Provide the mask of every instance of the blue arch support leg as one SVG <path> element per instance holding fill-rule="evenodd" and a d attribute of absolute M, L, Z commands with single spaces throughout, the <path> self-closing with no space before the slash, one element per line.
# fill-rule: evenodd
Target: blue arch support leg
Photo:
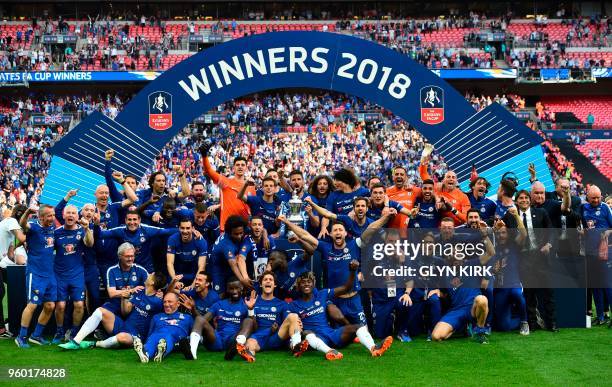
<path fill-rule="evenodd" d="M 451 169 L 456 170 L 462 189 L 466 189 L 472 162 L 495 186 L 504 172 L 511 170 L 518 174 L 523 189 L 528 185 L 528 179 L 520 179 L 530 161 L 535 163 L 539 171 L 547 170 L 540 144 L 544 140 L 496 103 L 477 113 L 457 91 L 431 71 L 398 52 L 375 43 L 347 35 L 319 32 L 276 32 L 237 39 L 205 50 L 176 65 L 151 82 L 130 101 L 114 120 L 97 113 L 91 115 L 50 148 L 53 158 L 41 199 L 45 203 L 53 204 L 76 183 L 82 188 L 74 202 L 79 205 L 92 200 L 95 187 L 104 182 L 104 150 L 115 149 L 114 168 L 128 174 L 143 176 L 163 146 L 184 127 L 200 115 L 228 100 L 261 91 L 283 88 L 312 88 L 336 91 L 357 96 L 384 107 L 413 125 L 424 137 L 436 147 Z M 541 173 L 539 177 L 548 189 L 552 188 L 551 176 Z"/>

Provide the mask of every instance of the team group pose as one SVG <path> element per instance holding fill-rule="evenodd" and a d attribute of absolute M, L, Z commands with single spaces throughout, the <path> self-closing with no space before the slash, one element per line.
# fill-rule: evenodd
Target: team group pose
<path fill-rule="evenodd" d="M 357 340 L 375 358 L 390 350 L 395 339 L 405 343 L 414 340 L 444 341 L 452 337 L 471 336 L 477 343 L 489 343 L 492 330 L 515 331 L 524 336 L 537 329 L 558 332 L 552 291 L 530 282 L 525 267 L 546 278 L 546 262 L 566 253 L 562 248 L 564 240 L 553 228 L 583 230 L 587 263 L 599 277 L 600 287 L 592 290 L 598 315 L 603 316 L 611 298 L 609 265 L 600 259 L 600 241 L 611 233 L 612 213 L 597 186 L 588 187 L 586 204 L 571 196 L 567 179 L 559 178 L 554 192 L 546 192 L 530 165 L 531 190 L 519 190 L 516 176 L 511 174 L 494 187 L 483 177 L 472 177 L 469 193 L 460 191 L 456 173 L 448 170 L 440 181 L 434 181 L 428 167 L 433 148 L 425 146 L 417 172 L 421 184 L 411 184 L 405 164 L 391 167 L 392 186 L 385 186 L 377 175 L 362 183 L 348 166 L 308 180 L 302 171 L 269 167 L 260 183 L 250 178 L 249 160 L 237 155 L 227 173 L 218 172 L 209 156 L 211 145 L 199 149 L 204 176 L 188 185 L 183 169 L 176 168 L 179 189 L 171 189 L 163 172 L 153 172 L 147 189 L 137 189 L 137 178 L 113 169 L 113 149 L 100 156 L 106 168 L 106 184 L 98 186 L 91 203 L 79 208 L 69 203 L 80 187 L 69 191 L 61 202 L 43 204 L 15 214 L 12 250 L 22 245 L 27 249 L 26 285 L 27 298 L 16 343 L 19 348 L 54 344 L 65 350 L 132 347 L 141 362 L 160 362 L 175 350 L 193 361 L 204 351 L 223 352 L 228 361 L 237 356 L 253 363 L 261 351 L 288 350 L 289 356 L 300 357 L 309 349 L 321 352 L 328 361 L 343 359 L 340 349 Z M 410 265 L 433 267 L 492 268 L 492 275 L 464 277 L 453 275 L 437 279 L 421 275 L 400 283 L 389 280 L 377 287 L 365 286 L 364 279 L 369 269 L 369 242 L 377 238 L 392 243 L 400 238 L 417 239 L 425 245 Z M 218 186 L 220 203 L 206 202 L 206 178 Z M 50 341 L 45 338 L 45 329 L 53 314 L 58 328 Z M 401 254 L 386 255 L 383 267 L 407 261 Z M 483 250 L 466 254 L 460 247 L 467 242 L 481 243 Z M 39 307 L 41 311 L 31 332 L 32 318 Z M 434 248 L 436 244 L 451 246 L 442 252 Z"/>

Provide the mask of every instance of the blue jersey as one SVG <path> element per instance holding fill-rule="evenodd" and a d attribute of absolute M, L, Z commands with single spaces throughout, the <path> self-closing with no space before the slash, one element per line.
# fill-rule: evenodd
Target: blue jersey
<path fill-rule="evenodd" d="M 275 195 L 270 203 L 265 201 L 262 196 L 255 195 L 247 196 L 247 203 L 250 209 L 252 216 L 259 216 L 262 218 L 264 227 L 270 235 L 278 231 L 279 227 L 276 223 L 276 219 L 280 212 L 280 208 L 282 201 L 279 197 Z"/>
<path fill-rule="evenodd" d="M 320 240 L 316 250 L 320 252 L 322 260 L 327 269 L 327 287 L 334 288 L 344 285 L 349 276 L 349 265 L 352 260 L 361 261 L 360 253 L 360 249 L 357 244 L 357 240 L 347 240 L 345 247 L 338 249 L 331 243 Z M 356 275 L 355 277 L 354 290 L 359 290 L 361 287 Z"/>
<path fill-rule="evenodd" d="M 26 235 L 26 242 L 28 249 L 27 273 L 32 273 L 42 277 L 54 277 L 54 249 L 55 245 L 54 238 L 54 226 L 42 227 L 38 221 L 32 221 L 27 224 L 29 224 L 29 229 Z"/>
<path fill-rule="evenodd" d="M 215 242 L 218 238 L 220 234 L 220 226 L 219 219 L 213 215 L 209 215 L 205 220 L 203 224 L 199 225 L 195 221 L 194 211 L 192 209 L 182 208 L 177 211 L 179 218 L 187 218 L 191 220 L 193 226 L 203 237 L 206 241 L 209 249 L 208 253 L 212 252 L 210 250 Z"/>
<path fill-rule="evenodd" d="M 216 331 L 221 335 L 227 337 L 235 334 L 239 331 L 241 323 L 247 316 L 248 311 L 243 299 L 241 297 L 238 302 L 233 303 L 228 299 L 221 300 L 210 307 L 209 311 L 215 318 L 217 323 L 217 327 Z"/>
<path fill-rule="evenodd" d="M 336 219 L 344 224 L 347 232 L 347 238 L 355 239 L 360 237 L 365 230 L 370 224 L 375 221 L 367 216 L 363 225 L 360 225 L 354 220 L 347 215 L 338 215 Z"/>
<path fill-rule="evenodd" d="M 270 245 L 269 249 L 265 249 L 263 241 L 263 237 L 256 243 L 251 235 L 248 235 L 243 242 L 240 249 L 240 254 L 246 257 L 247 272 L 252 276 L 250 278 L 258 278 L 265 270 L 270 253 L 276 249 L 275 239 L 271 237 L 268 237 Z"/>
<path fill-rule="evenodd" d="M 605 203 L 601 203 L 597 206 L 593 206 L 588 203 L 583 203 L 580 208 L 580 213 L 585 231 L 585 251 L 587 255 L 596 256 L 599 254 L 599 245 L 602 232 L 612 228 L 612 212 L 609 206 Z"/>
<path fill-rule="evenodd" d="M 85 231 L 79 224 L 75 230 L 66 230 L 64 226 L 58 227 L 54 232 L 56 254 L 55 259 L 54 270 L 57 277 L 64 278 L 72 278 L 84 273 L 83 253 L 85 247 L 84 243 Z"/>
<path fill-rule="evenodd" d="M 346 215 L 350 213 L 353 209 L 353 202 L 356 197 L 369 197 L 369 190 L 363 187 L 361 187 L 349 193 L 345 193 L 340 191 L 334 191 L 328 196 L 327 200 L 327 204 L 326 209 L 338 215 Z"/>
<path fill-rule="evenodd" d="M 255 304 L 254 308 L 257 324 L 257 330 L 259 330 L 271 328 L 274 323 L 277 323 L 279 327 L 285 318 L 287 313 L 287 303 L 275 297 L 271 300 L 264 300 L 260 295 Z"/>
<path fill-rule="evenodd" d="M 209 289 L 206 296 L 203 298 L 197 293 L 195 289 L 191 289 L 189 290 L 181 291 L 181 293 L 186 295 L 194 299 L 195 305 L 196 310 L 198 314 L 203 315 L 209 311 L 210 307 L 220 300 L 218 293 L 214 289 Z"/>
<path fill-rule="evenodd" d="M 98 238 L 96 234 L 95 239 L 95 246 L 98 263 L 99 264 L 106 267 L 114 265 L 117 261 L 117 249 L 119 245 L 118 241 L 114 239 L 106 239 Z M 124 219 L 121 219 L 122 206 L 120 202 L 113 203 L 109 203 L 105 211 L 100 211 L 100 222 L 99 226 L 100 230 L 105 230 L 114 228 L 124 223 Z"/>
<path fill-rule="evenodd" d="M 284 272 L 279 270 L 275 271 L 277 288 L 275 289 L 278 297 L 284 298 L 284 297 L 288 296 L 295 284 L 296 280 L 301 274 L 310 270 L 309 264 L 310 264 L 309 260 L 305 260 L 303 257 L 303 253 L 299 255 L 296 252 L 293 257 L 289 257 L 287 268 Z"/>
<path fill-rule="evenodd" d="M 475 298 L 481 294 L 480 286 L 482 278 L 473 276 L 454 277 L 450 276 L 446 278 L 447 291 L 450 296 L 452 308 L 472 305 Z M 465 260 L 463 266 L 480 266 L 480 260 L 477 258 Z"/>
<path fill-rule="evenodd" d="M 385 208 L 383 204 L 382 206 L 375 207 L 373 206 L 368 208 L 367 215 L 368 218 L 370 218 L 375 221 L 382 217 L 382 210 Z M 391 200 L 389 202 L 389 208 L 395 209 L 399 214 L 404 207 L 399 203 L 395 201 Z"/>
<path fill-rule="evenodd" d="M 176 275 L 181 274 L 189 276 L 192 280 L 197 273 L 199 257 L 207 257 L 208 247 L 206 241 L 202 238 L 196 239 L 193 235 L 191 241 L 187 242 L 182 241 L 180 232 L 178 232 L 168 238 L 167 247 L 167 252 L 175 255 L 174 263 L 174 267 Z"/>
<path fill-rule="evenodd" d="M 334 289 L 320 289 L 322 290 L 313 289 L 312 298 L 308 301 L 304 301 L 300 297 L 289 304 L 289 312 L 297 313 L 302 322 L 304 330 L 312 330 L 316 332 L 317 330 L 330 327 L 329 326 L 326 309 L 328 299 L 334 299 Z"/>
<path fill-rule="evenodd" d="M 133 288 L 137 286 L 143 286 L 148 276 L 148 272 L 142 267 L 136 264 L 133 265 L 125 271 L 121 269 L 120 264 L 109 267 L 107 273 L 107 287 L 112 287 L 119 291 L 128 287 Z"/>
<path fill-rule="evenodd" d="M 441 213 L 437 210 L 435 206 L 435 202 L 425 202 L 421 199 L 417 199 L 415 202 L 415 207 L 418 206 L 419 210 L 417 214 L 414 219 L 410 219 L 408 225 L 409 228 L 414 228 L 437 229 L 439 226 L 440 222 L 442 218 Z"/>
<path fill-rule="evenodd" d="M 127 229 L 127 226 L 122 226 L 107 230 L 99 230 L 99 239 L 114 239 L 120 243 L 127 242 L 131 243 L 134 246 L 136 255 L 135 262 L 150 271 L 151 273 L 154 269 L 151 253 L 151 245 L 154 238 L 159 237 L 167 236 L 175 232 L 175 229 L 166 229 L 145 225 L 141 225 L 133 232 Z"/>
<path fill-rule="evenodd" d="M 496 204 L 495 217 L 503 218 L 506 214 L 509 208 L 513 207 L 515 205 L 507 206 L 503 205 L 501 201 L 499 200 L 498 200 L 494 203 Z"/>
<path fill-rule="evenodd" d="M 170 314 L 162 313 L 157 314 L 152 318 L 148 336 L 155 332 L 162 332 L 170 335 L 176 340 L 178 340 L 189 335 L 193 326 L 193 319 L 191 315 L 176 311 L 176 312 Z"/>
<path fill-rule="evenodd" d="M 230 260 L 235 260 L 240 250 L 240 245 L 233 242 L 228 234 L 223 234 L 217 241 L 213 247 L 210 258 L 210 265 L 208 265 L 211 276 L 211 278 L 226 278 L 231 275 L 232 272 L 228 262 Z"/>
<path fill-rule="evenodd" d="M 147 333 L 153 316 L 163 311 L 163 301 L 154 294 L 152 295 L 146 295 L 144 291 L 141 291 L 132 295 L 129 300 L 133 306 L 132 310 L 125 320 L 127 324 L 135 328 L 138 334 L 142 337 Z"/>
<path fill-rule="evenodd" d="M 498 244 L 496 247 L 496 255 L 486 264 L 492 267 L 492 271 L 495 277 L 495 288 L 517 288 L 522 286 L 521 284 L 519 268 L 520 250 L 514 241 L 504 245 Z"/>
<path fill-rule="evenodd" d="M 285 202 L 290 200 L 292 196 L 292 192 L 288 192 L 282 188 L 279 188 L 278 192 L 274 195 L 282 202 Z M 257 197 L 262 197 L 263 195 L 263 190 L 259 188 L 256 192 Z"/>
<path fill-rule="evenodd" d="M 479 210 L 480 216 L 483 221 L 491 219 L 495 216 L 497 208 L 497 204 L 493 201 L 483 196 L 482 198 L 478 199 L 475 198 L 472 192 L 469 192 L 467 195 L 470 202 L 472 208 Z"/>

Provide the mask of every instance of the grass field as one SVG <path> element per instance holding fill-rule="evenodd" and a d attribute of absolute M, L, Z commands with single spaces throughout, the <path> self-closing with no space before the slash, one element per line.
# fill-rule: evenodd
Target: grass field
<path fill-rule="evenodd" d="M 185 361 L 181 353 L 174 353 L 162 363 L 140 364 L 133 350 L 94 350 L 67 352 L 55 347 L 33 347 L 29 349 L 18 349 L 12 340 L 0 340 L 0 385 L 7 383 L 6 367 L 65 367 L 69 378 L 61 382 L 73 385 L 155 386 L 160 385 L 337 385 L 451 385 L 557 385 L 612 385 L 612 330 L 604 327 L 597 327 L 590 329 L 564 329 L 555 334 L 540 330 L 525 338 L 515 333 L 493 333 L 489 345 L 479 345 L 466 338 L 458 338 L 442 343 L 428 343 L 421 337 L 411 343 L 397 343 L 381 358 L 371 358 L 362 346 L 355 344 L 342 350 L 345 356 L 342 361 L 327 362 L 320 353 L 309 351 L 301 359 L 294 359 L 284 352 L 260 353 L 255 364 L 248 364 L 238 357 L 232 362 L 224 361 L 222 353 L 209 353 L 201 349 L 199 359 L 193 362 Z M 20 380 L 19 385 L 41 385 L 41 380 Z M 45 380 L 44 385 L 59 384 Z"/>

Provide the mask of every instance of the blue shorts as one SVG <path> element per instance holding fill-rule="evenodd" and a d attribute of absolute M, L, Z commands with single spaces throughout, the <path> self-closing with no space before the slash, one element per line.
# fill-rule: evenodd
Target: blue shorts
<path fill-rule="evenodd" d="M 127 333 L 135 337 L 135 336 L 139 336 L 137 329 L 130 324 L 126 322 L 121 318 L 119 316 L 115 315 L 115 319 L 112 332 L 111 334 L 116 335 L 120 333 Z"/>
<path fill-rule="evenodd" d="M 356 294 L 349 298 L 345 298 L 335 297 L 332 302 L 338 307 L 347 319 L 351 324 L 367 325 L 367 322 L 361 300 L 360 294 Z"/>
<path fill-rule="evenodd" d="M 460 331 L 466 328 L 467 324 L 471 322 L 473 318 L 471 313 L 472 305 L 464 305 L 466 306 L 455 307 L 449 310 L 440 320 L 440 322 L 444 322 L 452 326 L 454 331 Z"/>
<path fill-rule="evenodd" d="M 222 334 L 215 330 L 215 343 L 209 343 L 205 342 L 205 347 L 210 351 L 223 351 L 227 349 L 231 345 L 235 344 L 234 338 L 237 332 L 234 332 L 226 334 Z"/>
<path fill-rule="evenodd" d="M 287 340 L 283 340 L 278 336 L 277 332 L 271 332 L 270 328 L 258 330 L 251 335 L 250 338 L 256 340 L 261 350 L 272 350 L 281 348 L 286 345 Z"/>
<path fill-rule="evenodd" d="M 121 305 L 119 300 L 117 299 L 110 299 L 110 300 L 104 303 L 101 307 L 106 309 L 111 312 L 117 316 L 121 315 Z"/>
<path fill-rule="evenodd" d="M 28 303 L 39 305 L 45 302 L 55 302 L 57 299 L 57 283 L 54 274 L 49 277 L 43 277 L 30 272 L 26 274 L 26 286 Z"/>
<path fill-rule="evenodd" d="M 334 329 L 330 327 L 326 328 L 320 329 L 314 332 L 316 336 L 317 336 L 322 340 L 329 346 L 335 348 L 340 348 L 350 343 L 343 343 L 341 339 L 343 331 L 345 327 L 341 327 Z"/>
<path fill-rule="evenodd" d="M 57 277 L 57 301 L 66 301 L 70 298 L 74 302 L 79 301 L 83 301 L 85 298 L 85 283 L 84 275 L 83 273 L 71 278 L 67 278 Z"/>

